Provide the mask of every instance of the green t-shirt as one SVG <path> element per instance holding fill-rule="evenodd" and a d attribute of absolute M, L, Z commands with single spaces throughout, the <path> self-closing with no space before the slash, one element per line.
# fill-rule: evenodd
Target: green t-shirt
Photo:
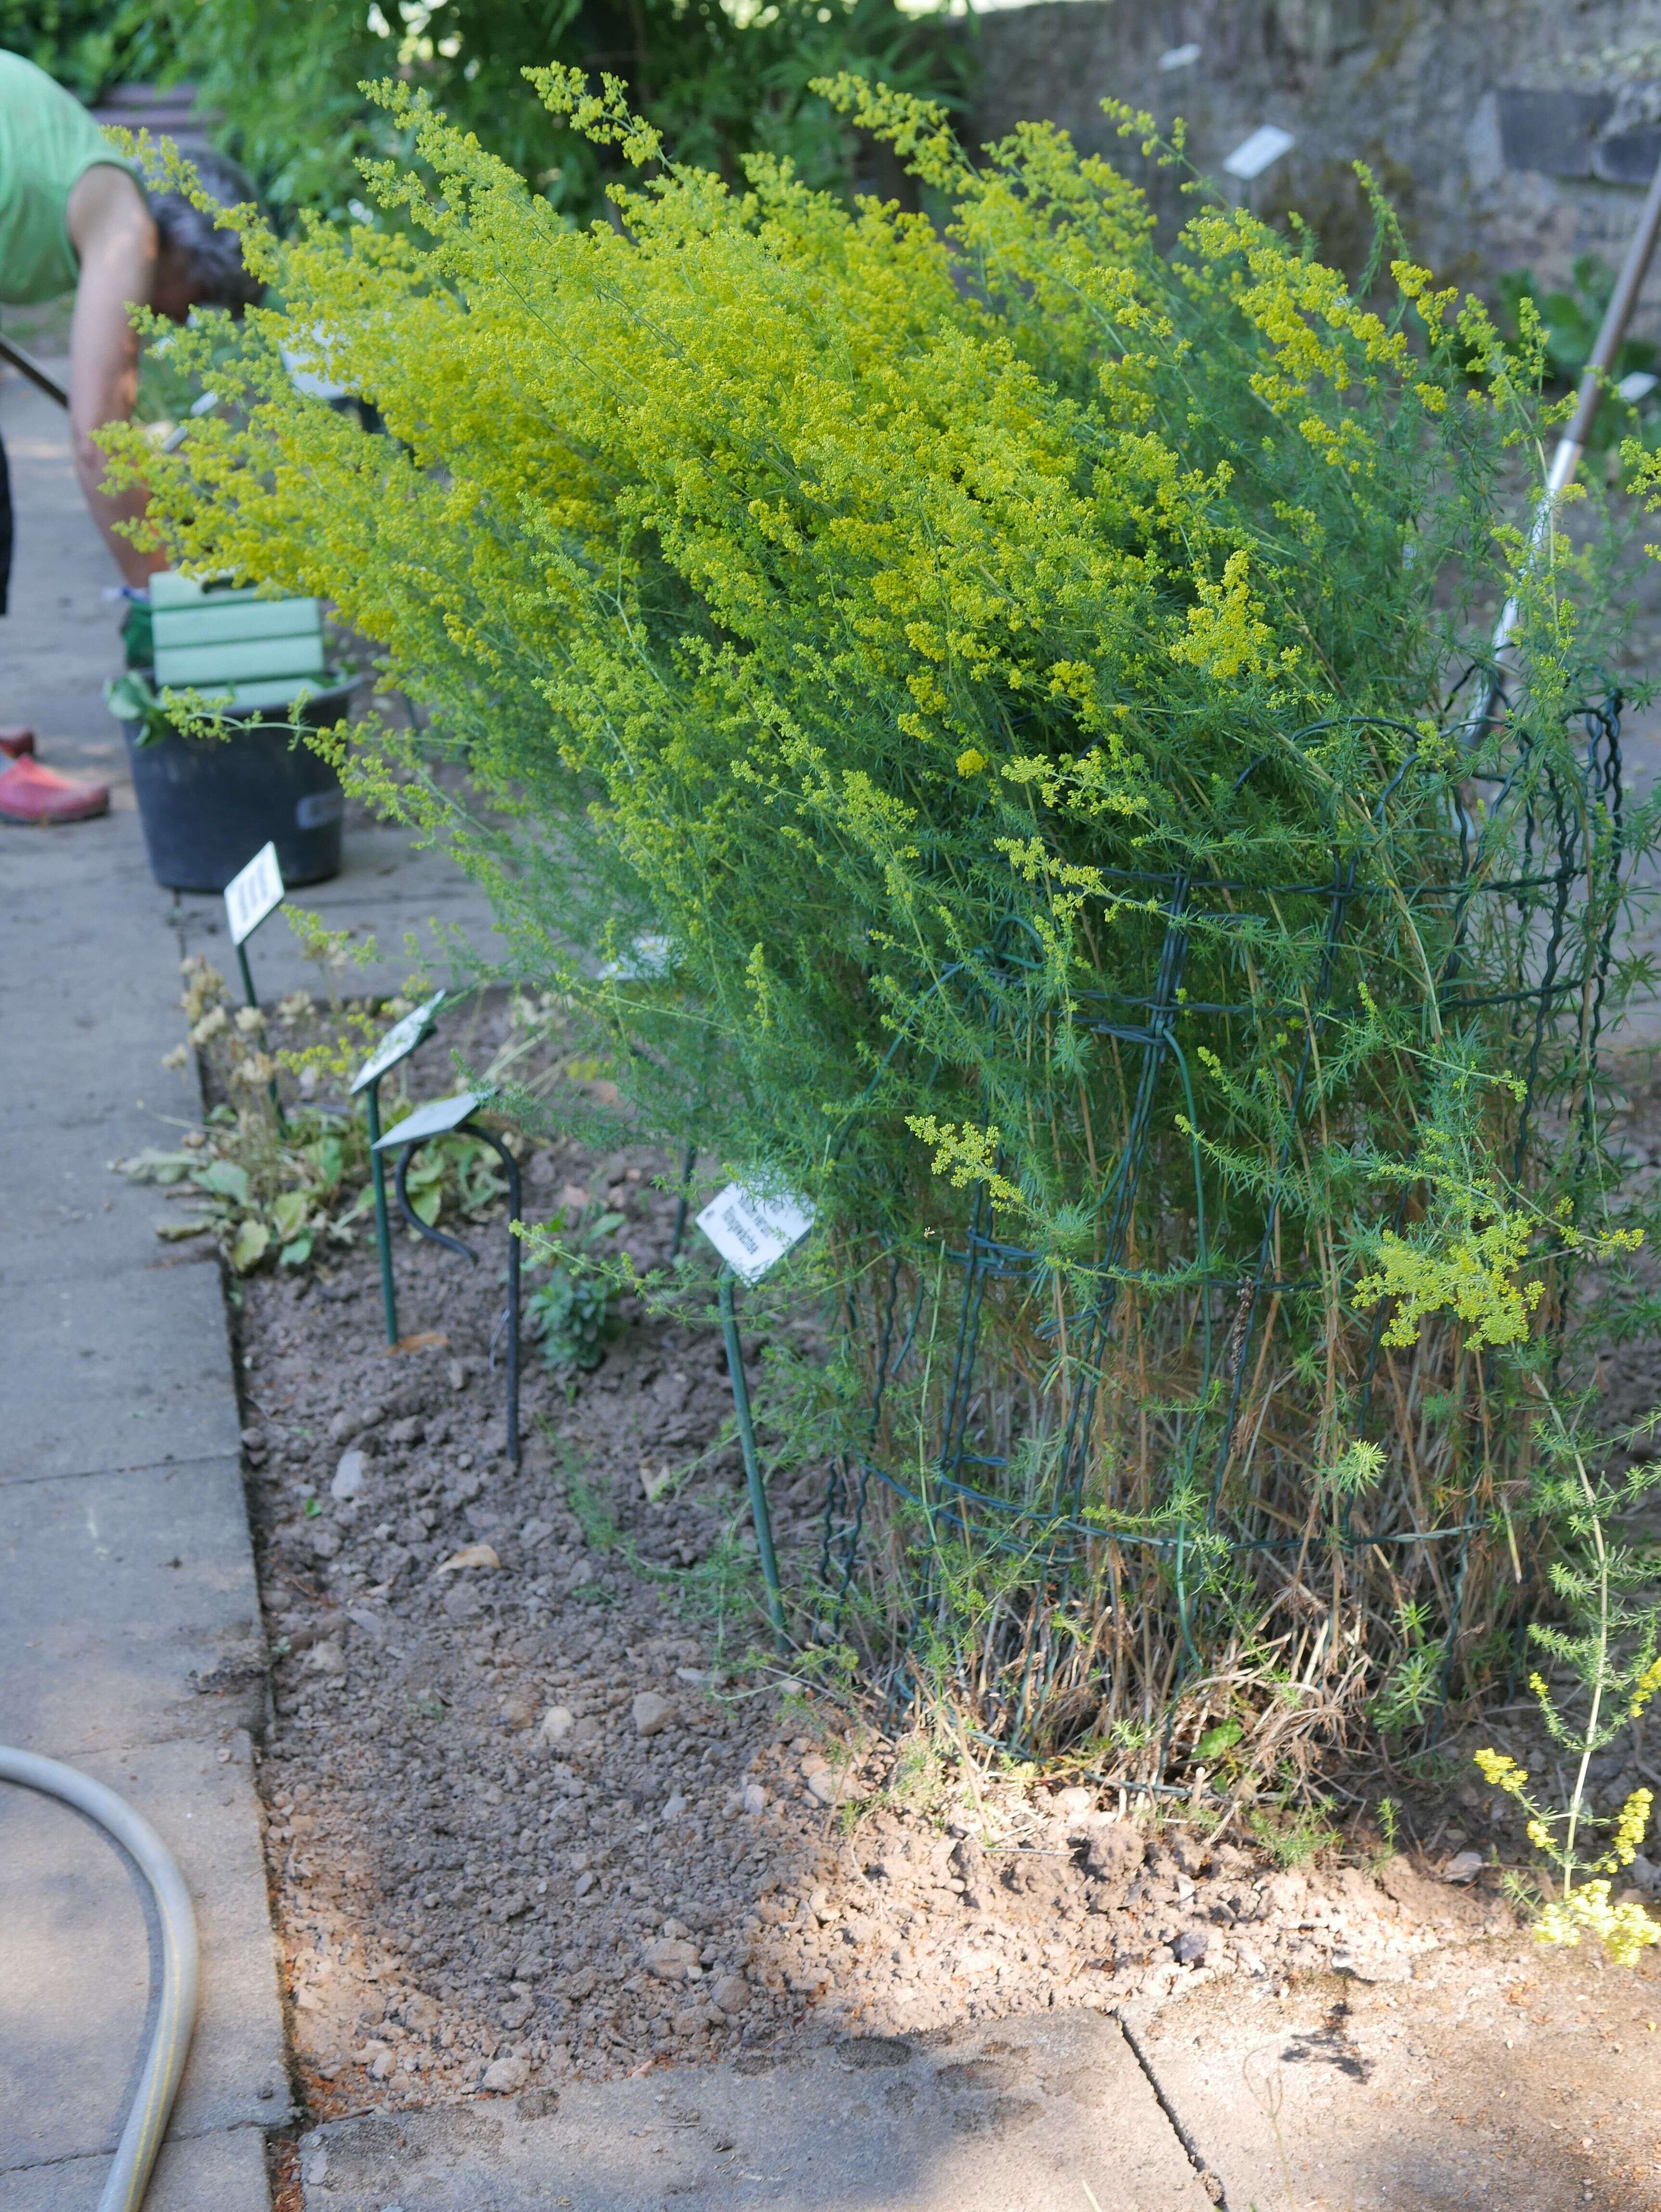
<path fill-rule="evenodd" d="M 67 226 L 67 203 L 71 189 L 88 167 L 101 163 L 130 167 L 109 144 L 85 108 L 39 68 L 15 52 L 0 50 L 0 302 L 32 305 L 75 289 L 80 268 Z"/>

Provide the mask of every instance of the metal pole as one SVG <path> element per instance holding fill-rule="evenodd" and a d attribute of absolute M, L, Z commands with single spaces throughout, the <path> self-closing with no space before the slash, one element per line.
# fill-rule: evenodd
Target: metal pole
<path fill-rule="evenodd" d="M 724 1267 L 718 1284 L 721 1325 L 761 1566 L 767 1593 L 768 1609 L 778 1649 L 782 1651 L 788 1648 L 781 1584 L 771 1528 L 770 1511 L 755 1440 L 749 1396 L 736 1318 L 733 1274 Z"/>
<path fill-rule="evenodd" d="M 394 1279 L 392 1270 L 384 1158 L 376 1147 L 382 1133 L 379 1109 L 380 1078 L 375 1078 L 366 1089 L 366 1107 L 375 1218 L 379 1250 L 384 1312 L 388 1346 L 395 1348 L 399 1340 Z"/>
<path fill-rule="evenodd" d="M 498 1152 L 507 1170 L 509 1185 L 509 1237 L 506 1362 L 508 1396 L 507 1437 L 508 1458 L 517 1467 L 520 1455 L 519 1431 L 520 1242 L 512 1225 L 522 1218 L 522 1190 L 519 1166 L 511 1148 L 486 1131 L 479 1131 Z"/>
<path fill-rule="evenodd" d="M 697 1160 L 696 1148 L 689 1144 L 686 1148 L 683 1162 L 680 1194 L 678 1198 L 670 1255 L 672 1261 L 678 1257 L 682 1248 L 688 1214 L 691 1187 Z"/>
<path fill-rule="evenodd" d="M 1555 452 L 1543 493 L 1537 502 L 1530 530 L 1524 574 L 1530 576 L 1554 533 L 1557 506 L 1576 476 L 1597 413 L 1603 382 L 1619 351 L 1661 232 L 1661 167 L 1658 164 L 1580 384 L 1575 414 Z M 1479 741 L 1491 720 L 1512 664 L 1510 648 L 1521 611 L 1514 596 L 1504 605 L 1492 640 L 1493 668 L 1484 675 L 1460 735 L 1467 745 Z"/>
<path fill-rule="evenodd" d="M 258 1011 L 259 1002 L 246 950 L 246 943 L 239 943 L 235 947 L 247 1006 Z M 288 1124 L 274 1074 L 268 1084 L 268 1092 L 279 1130 L 285 1136 L 288 1133 Z"/>

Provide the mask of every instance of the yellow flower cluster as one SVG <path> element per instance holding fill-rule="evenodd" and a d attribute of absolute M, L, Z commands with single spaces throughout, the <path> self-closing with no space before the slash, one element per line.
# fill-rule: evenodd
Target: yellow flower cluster
<path fill-rule="evenodd" d="M 1529 1778 L 1527 1771 L 1511 1756 L 1487 1748 L 1474 1753 L 1474 1759 L 1489 1786 L 1520 1800 Z"/>
<path fill-rule="evenodd" d="M 999 1171 L 996 1164 L 1001 1133 L 995 1124 L 983 1128 L 941 1123 L 932 1115 L 907 1116 L 907 1127 L 923 1142 L 934 1147 L 932 1166 L 934 1174 L 948 1176 L 953 1187 L 961 1188 L 970 1183 L 984 1184 L 993 1197 L 1004 1206 L 1018 1207 L 1023 1204 L 1020 1191 Z"/>
<path fill-rule="evenodd" d="M 1634 1684 L 1628 1707 L 1628 1717 L 1635 1720 L 1641 1715 L 1661 1686 L 1661 1655 L 1658 1655 L 1644 1669 Z"/>
<path fill-rule="evenodd" d="M 1615 1866 L 1631 1866 L 1647 1831 L 1653 1801 L 1652 1791 L 1641 1786 L 1630 1794 L 1618 1819 L 1610 1856 Z"/>
<path fill-rule="evenodd" d="M 1526 1834 L 1532 1847 L 1558 1862 L 1562 1872 L 1563 1894 L 1542 1905 L 1535 1921 L 1535 1933 L 1541 1941 L 1562 1947 L 1578 1945 L 1583 1933 L 1591 1933 L 1618 1963 L 1631 1964 L 1645 1948 L 1661 1941 L 1661 1933 L 1634 1899 L 1612 1904 L 1608 1875 L 1633 1863 L 1648 1828 L 1653 1802 L 1651 1790 L 1642 1787 L 1630 1793 L 1617 1819 L 1608 1850 L 1591 1864 L 1592 1878 L 1577 1885 L 1573 1882 L 1574 1820 L 1569 1812 L 1548 1817 L 1527 1795 L 1528 1772 L 1511 1756 L 1489 1748 L 1475 1751 L 1473 1759 L 1488 1785 L 1514 1798 L 1527 1814 Z M 1568 1841 L 1561 1845 L 1552 1829 L 1567 1823 Z M 1544 1686 L 1536 1674 L 1533 1680 L 1537 1694 L 1543 1694 Z"/>
<path fill-rule="evenodd" d="M 1520 1285 L 1515 1279 L 1526 1257 L 1531 1231 L 1523 1217 L 1500 1212 L 1482 1230 L 1472 1230 L 1439 1247 L 1409 1242 L 1387 1229 L 1379 1235 L 1382 1269 L 1362 1279 L 1356 1285 L 1356 1303 L 1364 1311 L 1387 1297 L 1397 1300 L 1396 1310 L 1384 1334 L 1384 1343 L 1406 1348 L 1416 1342 L 1423 1321 L 1438 1311 L 1451 1310 L 1469 1331 L 1465 1342 L 1471 1350 L 1521 1342 L 1527 1335 L 1530 1318 L 1544 1292 L 1540 1281 Z"/>
<path fill-rule="evenodd" d="M 1630 1899 L 1616 1905 L 1610 1901 L 1610 1883 L 1604 1878 L 1591 1879 L 1542 1907 L 1533 1929 L 1539 1941 L 1555 1946 L 1576 1948 L 1585 1932 L 1594 1936 L 1616 1965 L 1634 1965 L 1646 1949 L 1661 1942 L 1661 1929 L 1650 1919 L 1640 1904 Z"/>

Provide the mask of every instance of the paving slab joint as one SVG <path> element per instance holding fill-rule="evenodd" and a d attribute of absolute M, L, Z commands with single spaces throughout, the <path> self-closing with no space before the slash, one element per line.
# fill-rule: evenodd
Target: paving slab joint
<path fill-rule="evenodd" d="M 1116 2011 L 1113 2015 L 1129 2047 L 1163 2114 L 1211 2202 L 1222 2212 L 1231 2212 L 1222 2179 L 1208 2162 L 1165 2089 L 1141 2039 L 1123 2011 Z"/>

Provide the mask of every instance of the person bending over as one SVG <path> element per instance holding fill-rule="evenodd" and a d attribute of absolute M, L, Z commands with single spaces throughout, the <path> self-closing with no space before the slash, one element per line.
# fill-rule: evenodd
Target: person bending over
<path fill-rule="evenodd" d="M 239 237 L 177 192 L 147 191 L 136 166 L 117 151 L 79 102 L 22 56 L 0 51 L 0 305 L 36 305 L 73 291 L 69 392 L 75 467 L 84 498 L 125 583 L 141 589 L 164 560 L 136 546 L 118 527 L 143 514 L 143 489 L 104 489 L 106 461 L 94 437 L 103 425 L 131 419 L 137 398 L 140 340 L 131 311 L 142 305 L 180 325 L 196 306 L 218 306 L 237 313 L 258 295 L 243 266 Z M 0 774 L 0 817 L 33 822 L 82 818 L 107 809 L 107 787 L 70 782 L 33 763 L 33 732 L 15 727 L 0 733 L 0 746 L 16 763 Z M 194 164 L 205 191 L 225 206 L 253 198 L 252 186 L 233 162 L 206 154 Z M 3 447 L 0 447 L 0 615 L 5 612 L 14 542 L 14 523 Z"/>

